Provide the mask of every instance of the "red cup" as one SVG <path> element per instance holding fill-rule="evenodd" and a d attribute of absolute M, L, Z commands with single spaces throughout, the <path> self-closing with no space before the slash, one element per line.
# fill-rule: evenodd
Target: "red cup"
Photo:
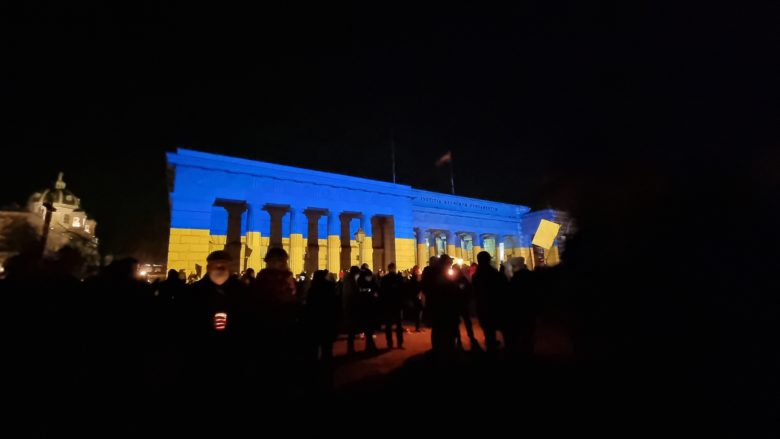
<path fill-rule="evenodd" d="M 227 314 L 223 312 L 219 312 L 214 314 L 214 329 L 217 331 L 224 331 L 226 327 L 227 323 Z"/>

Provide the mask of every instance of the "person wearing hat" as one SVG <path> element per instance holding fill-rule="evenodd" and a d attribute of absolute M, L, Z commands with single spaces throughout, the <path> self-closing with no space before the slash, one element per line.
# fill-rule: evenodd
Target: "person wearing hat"
<path fill-rule="evenodd" d="M 300 322 L 302 315 L 302 305 L 298 299 L 295 279 L 288 265 L 289 256 L 283 248 L 271 247 L 265 257 L 266 267 L 259 272 L 252 294 L 252 315 L 257 316 L 260 323 L 259 331 L 254 333 L 254 346 L 264 351 L 264 360 L 259 364 L 263 369 L 258 376 L 268 377 L 267 384 L 279 387 L 268 391 L 272 392 L 286 392 L 294 374 L 294 368 L 298 366 L 297 357 L 302 354 L 301 350 L 304 343 L 304 335 Z"/>
<path fill-rule="evenodd" d="M 281 305 L 295 303 L 297 300 L 296 293 L 297 295 L 296 283 L 292 273 L 289 268 L 288 263 L 289 258 L 287 252 L 281 248 L 274 247 L 269 249 L 264 259 L 267 267 L 260 271 L 256 280 L 257 288 L 264 299 L 263 301 L 271 305 Z"/>
<path fill-rule="evenodd" d="M 230 276 L 230 264 L 232 260 L 231 256 L 225 251 L 213 251 L 207 258 L 206 276 L 192 285 L 192 296 L 198 305 L 200 317 L 198 321 L 198 332 L 211 340 L 225 340 L 224 343 L 233 336 L 236 326 L 235 322 L 237 307 L 245 288 L 237 278 Z"/>
<path fill-rule="evenodd" d="M 236 277 L 230 275 L 231 256 L 225 251 L 215 251 L 208 255 L 205 277 L 190 286 L 190 295 L 191 307 L 188 313 L 193 333 L 187 348 L 193 357 L 187 360 L 192 369 L 187 372 L 189 380 L 207 380 L 208 385 L 223 386 L 227 392 L 239 387 L 239 376 L 231 371 L 238 369 L 240 349 L 239 342 L 240 327 L 242 323 L 241 308 L 245 287 Z"/>

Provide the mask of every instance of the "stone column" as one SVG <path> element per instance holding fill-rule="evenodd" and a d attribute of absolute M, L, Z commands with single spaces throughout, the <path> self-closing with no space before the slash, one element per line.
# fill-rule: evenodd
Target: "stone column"
<path fill-rule="evenodd" d="M 480 234 L 476 233 L 472 233 L 473 259 L 474 263 L 478 261 L 477 256 L 482 250 L 482 237 Z"/>
<path fill-rule="evenodd" d="M 429 248 L 428 249 L 428 254 L 429 258 L 432 257 L 437 256 L 437 251 L 436 238 L 438 234 L 438 232 L 431 230 L 429 230 L 427 235 L 428 237 Z"/>
<path fill-rule="evenodd" d="M 454 252 L 452 257 L 456 259 L 463 259 L 462 249 L 462 245 L 461 238 L 459 233 L 455 232 L 456 233 L 451 233 L 452 239 L 452 245 L 454 248 Z M 449 245 L 449 240 L 448 243 Z"/>
<path fill-rule="evenodd" d="M 455 253 L 456 253 L 456 247 L 454 244 L 455 239 L 454 238 L 454 234 L 450 231 L 446 231 L 441 234 L 446 237 L 446 252 L 450 257 L 454 259 L 457 257 Z"/>
<path fill-rule="evenodd" d="M 416 239 L 417 243 L 417 264 L 421 269 L 425 267 L 427 263 L 428 254 L 424 231 L 418 228 L 415 228 Z"/>
<path fill-rule="evenodd" d="M 508 261 L 514 256 L 513 251 L 513 246 L 511 242 L 511 236 L 508 235 L 504 236 L 498 235 L 500 240 L 499 242 L 504 244 L 504 248 L 505 260 Z"/>
<path fill-rule="evenodd" d="M 326 252 L 326 245 L 321 250 L 319 242 L 319 220 L 324 214 L 321 210 L 308 210 L 304 211 L 307 217 L 307 231 L 306 235 L 307 237 L 304 241 L 306 252 L 304 268 L 308 273 L 312 273 L 326 266 L 320 267 L 319 262 L 319 255 L 321 251 Z"/>
<path fill-rule="evenodd" d="M 283 248 L 282 241 L 282 220 L 286 212 L 283 208 L 277 207 L 268 207 L 266 208 L 271 218 L 269 244 L 269 248 Z"/>
<path fill-rule="evenodd" d="M 303 232 L 307 225 L 306 216 L 301 208 L 294 207 L 290 209 L 290 250 L 289 261 L 290 270 L 296 275 L 303 271 L 304 263 L 304 249 Z"/>
<path fill-rule="evenodd" d="M 350 236 L 350 223 L 352 219 L 352 215 L 343 213 L 338 216 L 340 224 L 341 253 L 340 256 L 340 269 L 347 272 L 352 265 L 352 257 L 351 250 L 352 252 L 351 240 L 354 238 Z"/>
<path fill-rule="evenodd" d="M 508 249 L 506 248 L 506 244 L 504 244 L 504 239 L 502 235 L 496 234 L 496 256 L 501 262 L 508 261 L 512 257 L 509 253 Z M 504 257 L 505 258 L 501 259 L 501 246 L 504 245 Z"/>
<path fill-rule="evenodd" d="M 327 270 L 332 273 L 338 274 L 340 267 L 340 248 L 341 244 L 339 236 L 339 218 L 335 211 L 330 211 L 328 215 L 327 252 Z"/>
<path fill-rule="evenodd" d="M 384 217 L 382 227 L 384 258 L 384 265 L 382 268 L 386 270 L 388 265 L 395 262 L 397 266 L 395 243 L 394 218 L 392 217 Z"/>
<path fill-rule="evenodd" d="M 228 222 L 226 242 L 224 249 L 232 259 L 230 266 L 231 273 L 239 273 L 241 265 L 241 217 L 247 206 L 245 202 L 222 201 L 218 200 L 214 205 L 220 206 L 226 209 L 228 213 Z"/>

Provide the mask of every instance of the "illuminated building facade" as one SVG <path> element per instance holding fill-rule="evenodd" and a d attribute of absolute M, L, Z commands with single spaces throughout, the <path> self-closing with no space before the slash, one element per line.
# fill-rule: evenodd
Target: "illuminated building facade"
<path fill-rule="evenodd" d="M 86 213 L 81 207 L 81 200 L 70 191 L 66 189 L 66 184 L 63 179 L 63 174 L 61 171 L 53 189 L 47 189 L 34 193 L 28 201 L 28 211 L 38 215 L 43 219 L 46 214 L 46 203 L 50 203 L 54 209 L 52 213 L 50 228 L 50 238 L 47 243 L 50 249 L 55 250 L 64 244 L 65 239 L 53 239 L 52 234 L 69 234 L 68 241 L 72 241 L 76 237 L 97 244 L 95 234 L 96 222 L 88 217 Z"/>
<path fill-rule="evenodd" d="M 167 155 L 169 168 L 171 219 L 167 269 L 185 270 L 189 273 L 201 270 L 210 251 L 225 249 L 233 255 L 235 272 L 248 268 L 260 269 L 264 267 L 263 258 L 269 247 L 282 247 L 290 254 L 290 269 L 296 273 L 326 269 L 334 273 L 365 262 L 375 271 L 395 261 L 400 271 L 417 265 L 425 266 L 430 256 L 446 253 L 466 263 L 476 260 L 476 253 L 485 250 L 499 260 L 521 255 L 532 265 L 531 238 L 542 218 L 555 220 L 555 211 L 530 212 L 528 207 L 419 190 L 409 186 L 181 149 Z M 548 265 L 558 262 L 558 246 L 544 252 Z"/>
<path fill-rule="evenodd" d="M 32 243 L 28 242 L 33 239 L 38 243 L 43 231 L 47 209 L 52 208 L 50 225 L 45 248 L 46 253 L 55 252 L 67 245 L 76 249 L 84 256 L 89 264 L 94 266 L 98 264 L 98 239 L 95 234 L 97 224 L 82 208 L 80 199 L 67 189 L 63 177 L 63 173 L 59 173 L 58 178 L 53 187 L 42 190 L 31 195 L 25 209 L 9 211 L 0 211 L 0 266 L 8 258 L 22 251 Z"/>

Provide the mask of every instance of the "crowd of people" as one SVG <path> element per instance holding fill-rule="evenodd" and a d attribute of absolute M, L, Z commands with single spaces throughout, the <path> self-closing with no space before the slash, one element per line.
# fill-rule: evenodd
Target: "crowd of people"
<path fill-rule="evenodd" d="M 142 379 L 160 365 L 148 364 L 149 353 L 171 359 L 169 375 L 181 385 L 215 374 L 236 380 L 233 385 L 244 388 L 260 387 L 286 396 L 328 387 L 332 375 L 334 343 L 340 334 L 346 334 L 348 356 L 355 354 L 355 339 L 364 339 L 367 353 L 377 353 L 376 332 L 384 332 L 387 349 L 403 349 L 407 332 L 424 332 L 430 327 L 432 353 L 443 359 L 463 349 L 460 333 L 461 319 L 474 351 L 498 352 L 497 331 L 502 333 L 507 353 L 528 353 L 532 328 L 530 281 L 522 258 L 515 258 L 514 270 L 495 269 L 487 252 L 478 254 L 478 264 L 459 266 L 447 255 L 431 258 L 428 266 L 400 273 L 393 262 L 378 276 L 365 264 L 337 274 L 323 270 L 297 278 L 289 271 L 287 253 L 281 248 L 271 248 L 265 257 L 266 267 L 256 274 L 251 268 L 240 274 L 230 272 L 231 258 L 224 250 L 210 253 L 203 279 L 185 281 L 179 272 L 170 269 L 167 279 L 149 284 L 138 278 L 136 260 L 121 259 L 103 268 L 99 274 L 84 279 L 78 253 L 66 246 L 51 258 L 41 260 L 21 254 L 9 260 L 0 287 L 14 309 L 11 330 L 17 332 L 18 349 L 25 361 L 19 363 L 23 373 L 32 373 L 43 365 L 57 364 L 58 374 L 48 374 L 48 385 L 58 386 L 68 382 L 114 382 L 131 387 L 134 380 Z M 477 340 L 472 324 L 473 309 L 485 334 L 484 341 Z M 520 307 L 530 311 L 510 316 L 505 311 Z"/>

